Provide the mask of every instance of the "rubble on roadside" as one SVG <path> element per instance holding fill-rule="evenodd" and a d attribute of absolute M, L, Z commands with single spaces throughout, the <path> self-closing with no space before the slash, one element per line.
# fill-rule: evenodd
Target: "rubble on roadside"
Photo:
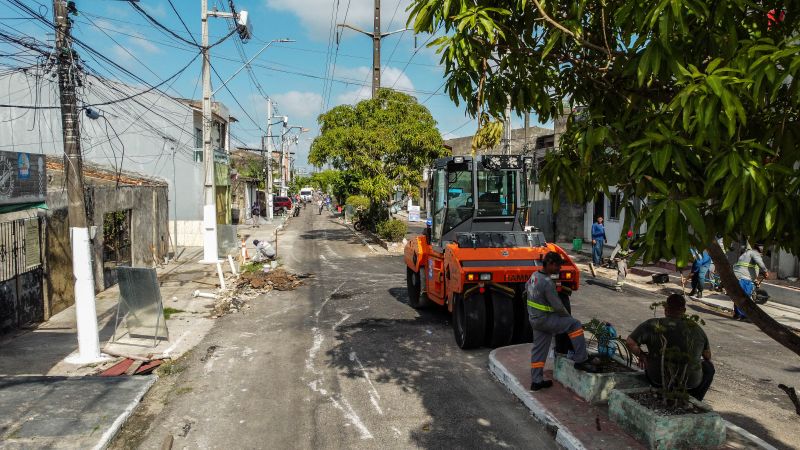
<path fill-rule="evenodd" d="M 310 278 L 314 274 L 294 274 L 281 268 L 265 271 L 261 269 L 244 272 L 234 279 L 232 279 L 228 289 L 218 292 L 211 318 L 217 318 L 226 314 L 239 312 L 250 307 L 249 302 L 261 295 L 272 290 L 284 291 L 293 290 L 302 285 L 303 279 Z"/>
<path fill-rule="evenodd" d="M 310 277 L 310 274 L 293 274 L 283 269 L 279 268 L 268 272 L 260 271 L 242 273 L 237 282 L 237 288 L 250 287 L 254 289 L 260 289 L 269 290 L 273 289 L 281 291 L 293 290 L 303 284 L 302 279 Z"/>

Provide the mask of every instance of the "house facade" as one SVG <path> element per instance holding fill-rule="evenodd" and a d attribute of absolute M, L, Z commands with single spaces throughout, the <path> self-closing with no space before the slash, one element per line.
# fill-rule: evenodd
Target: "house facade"
<path fill-rule="evenodd" d="M 202 246 L 204 169 L 202 146 L 202 114 L 200 101 L 172 97 L 156 89 L 149 91 L 143 88 L 93 76 L 86 76 L 78 95 L 83 104 L 81 123 L 81 145 L 84 161 L 118 172 L 129 171 L 164 180 L 169 188 L 169 209 L 170 223 L 168 239 L 172 246 Z M 25 73 L 14 73 L 0 77 L 0 94 L 6 103 L 18 105 L 34 105 L 44 109 L 0 109 L 0 150 L 4 150 L 57 156 L 63 154 L 63 148 L 57 80 L 32 70 Z M 218 224 L 231 224 L 231 196 L 229 159 L 230 139 L 229 126 L 236 120 L 222 103 L 213 102 L 212 145 L 214 149 L 217 210 Z M 89 117 L 89 111 L 96 114 L 95 118 Z M 221 232 L 228 231 L 221 225 Z"/>

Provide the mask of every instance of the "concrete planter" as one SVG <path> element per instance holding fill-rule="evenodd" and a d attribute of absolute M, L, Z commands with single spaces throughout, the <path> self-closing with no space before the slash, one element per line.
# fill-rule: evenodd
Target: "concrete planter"
<path fill-rule="evenodd" d="M 635 388 L 637 389 L 613 390 L 609 399 L 609 418 L 652 449 L 689 449 L 720 446 L 726 442 L 726 428 L 724 420 L 707 405 L 692 398 L 689 399 L 692 403 L 706 411 L 705 413 L 666 416 L 658 414 L 634 400 L 628 395 L 649 391 L 651 388 Z"/>
<path fill-rule="evenodd" d="M 586 401 L 593 404 L 602 404 L 607 403 L 612 390 L 645 387 L 650 386 L 643 372 L 639 371 L 625 372 L 616 372 L 595 374 L 577 370 L 573 366 L 573 361 L 561 355 L 556 355 L 554 367 L 554 378 Z"/>

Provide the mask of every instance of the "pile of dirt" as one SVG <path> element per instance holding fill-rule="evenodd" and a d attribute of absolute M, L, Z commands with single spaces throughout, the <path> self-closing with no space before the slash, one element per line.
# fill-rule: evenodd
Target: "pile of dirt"
<path fill-rule="evenodd" d="M 268 272 L 259 271 L 240 274 L 241 275 L 237 282 L 237 289 L 248 288 L 267 290 L 274 289 L 280 291 L 286 291 L 295 289 L 303 284 L 302 279 L 309 278 L 312 274 L 293 274 L 283 269 L 279 268 Z"/>
<path fill-rule="evenodd" d="M 659 415 L 665 416 L 691 414 L 700 414 L 708 412 L 708 411 L 688 401 L 688 394 L 682 399 L 669 399 L 665 401 L 660 392 L 652 389 L 651 391 L 629 394 L 631 398 Z"/>

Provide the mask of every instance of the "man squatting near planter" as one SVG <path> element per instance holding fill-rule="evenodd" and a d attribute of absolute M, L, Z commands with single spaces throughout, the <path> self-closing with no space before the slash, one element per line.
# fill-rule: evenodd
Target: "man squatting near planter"
<path fill-rule="evenodd" d="M 667 298 L 664 310 L 665 317 L 649 319 L 638 326 L 626 340 L 629 350 L 639 358 L 640 364 L 645 370 L 651 385 L 658 387 L 662 386 L 661 375 L 661 345 L 660 335 L 656 330 L 657 325 L 663 327 L 663 335 L 667 341 L 667 347 L 676 348 L 680 353 L 688 355 L 687 380 L 686 386 L 689 394 L 698 400 L 702 401 L 713 380 L 715 369 L 712 363 L 709 342 L 705 333 L 699 325 L 685 318 L 686 304 L 685 298 L 679 294 L 672 294 Z M 642 348 L 643 345 L 647 347 L 646 353 Z"/>
<path fill-rule="evenodd" d="M 535 391 L 553 386 L 552 380 L 544 380 L 544 367 L 554 335 L 566 333 L 570 340 L 574 351 L 574 368 L 589 372 L 598 372 L 597 367 L 589 362 L 584 333 L 581 322 L 572 317 L 559 297 L 550 275 L 558 276 L 563 260 L 557 252 L 548 252 L 543 259 L 543 267 L 540 271 L 534 272 L 526 284 L 527 301 L 529 318 L 533 331 L 533 344 L 531 352 L 531 373 L 532 379 L 531 390 Z"/>

